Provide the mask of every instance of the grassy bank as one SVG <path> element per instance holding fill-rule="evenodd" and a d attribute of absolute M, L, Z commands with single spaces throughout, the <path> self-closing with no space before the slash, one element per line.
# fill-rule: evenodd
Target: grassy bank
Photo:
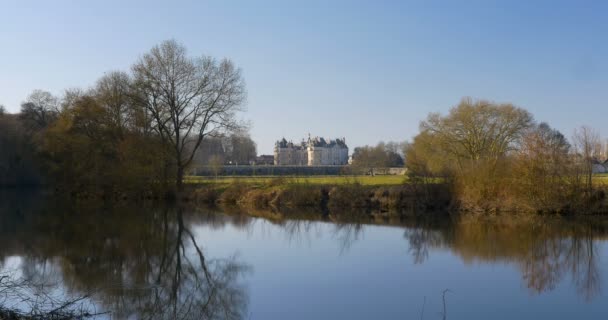
<path fill-rule="evenodd" d="M 463 201 L 463 197 L 454 191 L 453 185 L 437 182 L 426 184 L 417 184 L 403 176 L 320 176 L 287 178 L 266 176 L 254 177 L 188 177 L 188 198 L 204 204 L 219 204 L 239 207 L 248 211 L 274 209 L 283 211 L 287 208 L 304 208 L 324 212 L 341 210 L 346 212 L 363 211 L 383 212 L 396 215 L 454 211 L 477 213 L 513 213 L 522 212 L 560 214 L 608 214 L 608 198 L 604 196 L 605 185 L 608 175 L 598 175 L 593 178 L 596 189 L 592 195 L 587 197 L 578 197 L 572 201 L 560 198 L 548 204 L 540 203 L 532 205 L 515 201 L 500 203 L 501 197 L 487 198 L 482 202 L 487 207 L 471 206 Z"/>
<path fill-rule="evenodd" d="M 447 187 L 441 184 L 428 185 L 423 188 L 412 184 L 404 183 L 403 177 L 399 180 L 392 176 L 378 176 L 365 179 L 357 179 L 341 177 L 316 177 L 312 179 L 282 178 L 240 178 L 231 180 L 221 179 L 190 185 L 192 196 L 198 203 L 233 205 L 251 210 L 257 209 L 280 208 L 312 208 L 318 210 L 338 209 L 342 210 L 356 209 L 397 212 L 417 213 L 446 210 L 451 201 Z"/>

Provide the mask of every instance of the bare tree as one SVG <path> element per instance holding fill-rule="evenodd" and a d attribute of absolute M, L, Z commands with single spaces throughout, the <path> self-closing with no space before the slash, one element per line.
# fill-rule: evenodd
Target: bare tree
<path fill-rule="evenodd" d="M 575 130 L 573 138 L 574 145 L 577 155 L 581 158 L 584 178 L 585 176 L 585 184 L 588 192 L 592 191 L 592 178 L 594 162 L 599 153 L 600 137 L 596 130 L 586 126 L 583 126 Z"/>
<path fill-rule="evenodd" d="M 515 154 L 512 168 L 514 177 L 517 181 L 514 188 L 520 188 L 520 193 L 526 201 L 519 202 L 523 206 L 528 205 L 532 208 L 552 210 L 558 210 L 567 202 L 573 201 L 579 194 L 580 179 L 573 179 L 577 171 L 570 155 L 571 146 L 562 133 L 545 123 L 541 123 L 529 129 L 522 138 L 519 145 L 519 149 Z"/>
<path fill-rule="evenodd" d="M 86 95 L 86 92 L 80 88 L 69 88 L 64 91 L 64 92 L 61 99 L 61 103 L 60 106 L 62 111 L 67 109 L 73 106 L 77 100 L 81 98 Z"/>
<path fill-rule="evenodd" d="M 59 100 L 49 92 L 40 90 L 34 90 L 28 97 L 25 102 L 21 106 L 21 114 L 20 116 L 29 130 L 33 131 L 37 131 L 46 127 L 53 121 L 55 120 L 59 112 Z"/>
<path fill-rule="evenodd" d="M 204 139 L 238 127 L 235 117 L 245 99 L 246 94 L 244 81 L 241 76 L 241 72 L 230 60 L 224 59 L 220 61 L 208 56 L 193 58 L 188 57 L 185 47 L 173 40 L 168 40 L 154 47 L 133 66 L 135 80 L 147 111 L 153 120 L 153 127 L 163 140 L 171 145 L 176 169 L 176 184 L 178 192 L 182 190 L 185 170 L 192 161 L 196 150 Z"/>
<path fill-rule="evenodd" d="M 154 286 L 147 286 L 152 290 L 146 290 L 139 303 L 135 303 L 140 319 L 243 319 L 247 308 L 248 300 L 247 292 L 238 281 L 239 276 L 248 271 L 250 267 L 237 261 L 235 257 L 227 259 L 208 259 L 205 255 L 195 236 L 184 219 L 182 208 L 178 208 L 175 216 L 169 216 L 166 209 L 163 215 L 163 232 L 159 234 L 162 244 L 161 257 L 151 257 L 149 264 L 152 273 L 158 273 L 147 279 L 154 281 Z M 193 252 L 192 256 L 186 254 L 190 248 Z"/>
<path fill-rule="evenodd" d="M 364 146 L 355 148 L 353 154 L 353 167 L 374 174 L 376 168 L 399 167 L 403 166 L 404 164 L 403 158 L 399 151 L 398 143 L 392 142 L 386 143 L 380 142 L 375 146 Z"/>
<path fill-rule="evenodd" d="M 97 313 L 88 294 L 79 296 L 65 295 L 57 295 L 55 291 L 57 285 L 43 280 L 39 282 L 25 277 L 16 277 L 15 272 L 8 272 L 4 271 L 0 273 L 0 319 L 22 319 L 43 320 L 52 319 L 59 320 L 95 318 L 103 313 Z"/>
<path fill-rule="evenodd" d="M 210 158 L 209 162 L 209 166 L 213 172 L 214 175 L 217 180 L 218 176 L 222 169 L 224 162 L 224 161 L 221 155 L 212 155 Z"/>

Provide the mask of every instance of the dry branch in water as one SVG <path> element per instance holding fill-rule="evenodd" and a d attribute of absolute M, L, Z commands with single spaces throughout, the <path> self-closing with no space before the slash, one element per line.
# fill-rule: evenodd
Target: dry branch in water
<path fill-rule="evenodd" d="M 11 272 L 0 275 L 0 320 L 11 320 L 15 319 L 34 320 L 56 320 L 79 319 L 90 319 L 102 314 L 95 311 L 95 308 L 89 300 L 89 295 L 85 295 L 74 297 L 56 294 L 56 285 L 45 283 L 37 283 L 29 279 L 14 276 Z"/>

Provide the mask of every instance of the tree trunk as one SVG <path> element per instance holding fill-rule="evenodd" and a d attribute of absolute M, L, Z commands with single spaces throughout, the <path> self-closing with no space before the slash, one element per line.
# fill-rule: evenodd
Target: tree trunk
<path fill-rule="evenodd" d="M 180 165 L 179 164 L 177 168 L 176 181 L 176 189 L 178 194 L 182 192 L 183 190 L 183 183 L 184 171 L 184 167 Z"/>

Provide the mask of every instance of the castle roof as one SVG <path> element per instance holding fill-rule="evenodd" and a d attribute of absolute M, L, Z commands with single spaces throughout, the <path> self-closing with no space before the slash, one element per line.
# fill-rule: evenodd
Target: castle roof
<path fill-rule="evenodd" d="M 303 140 L 300 144 L 295 144 L 291 141 L 288 142 L 285 138 L 283 138 L 275 143 L 278 148 L 285 148 L 304 149 L 309 146 L 318 147 L 334 147 L 347 148 L 344 138 L 340 139 L 331 140 L 327 141 L 324 137 L 317 137 L 313 138 L 309 138 L 307 142 Z"/>
<path fill-rule="evenodd" d="M 316 137 L 316 138 L 310 140 L 311 145 L 315 147 L 335 147 L 335 146 L 347 148 L 346 147 L 345 139 L 341 139 L 329 140 L 329 142 L 328 142 L 323 138 Z"/>

